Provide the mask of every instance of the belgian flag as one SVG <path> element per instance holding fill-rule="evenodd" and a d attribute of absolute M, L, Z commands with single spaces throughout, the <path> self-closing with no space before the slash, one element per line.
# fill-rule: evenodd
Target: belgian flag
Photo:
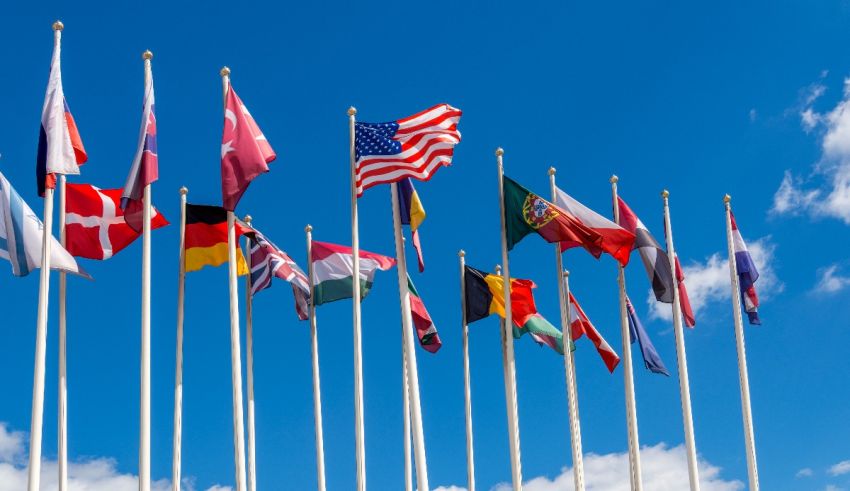
<path fill-rule="evenodd" d="M 217 206 L 186 204 L 185 246 L 185 268 L 187 272 L 199 270 L 205 266 L 218 266 L 228 261 L 227 226 L 227 212 L 224 208 Z M 237 244 L 237 272 L 239 276 L 248 274 L 248 268 L 241 250 Z M 237 238 L 247 231 L 237 223 L 236 228 Z"/>

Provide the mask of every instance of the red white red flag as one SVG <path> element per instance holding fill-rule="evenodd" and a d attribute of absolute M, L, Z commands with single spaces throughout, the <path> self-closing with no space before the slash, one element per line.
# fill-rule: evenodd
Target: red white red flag
<path fill-rule="evenodd" d="M 586 335 L 594 344 L 599 354 L 611 374 L 620 362 L 619 356 L 600 334 L 581 308 L 574 296 L 570 293 L 569 297 L 570 309 L 571 331 L 573 341 L 578 340 L 581 336 Z"/>

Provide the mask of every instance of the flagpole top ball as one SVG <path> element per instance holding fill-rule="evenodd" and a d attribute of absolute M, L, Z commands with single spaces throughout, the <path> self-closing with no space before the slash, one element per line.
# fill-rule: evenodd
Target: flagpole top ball
<path fill-rule="evenodd" d="M 462 248 L 458 253 L 458 256 L 462 258 L 465 257 L 465 252 Z"/>
<path fill-rule="evenodd" d="M 500 147 L 498 147 L 495 151 L 495 155 L 498 157 L 502 156 L 504 154 L 504 150 Z"/>
<path fill-rule="evenodd" d="M 357 113 L 357 111 L 355 107 L 352 106 L 348 108 L 347 113 L 350 116 L 355 116 Z"/>
<path fill-rule="evenodd" d="M 570 273 L 568 269 L 567 271 L 566 268 L 563 272 L 563 276 L 565 277 L 569 277 Z"/>
<path fill-rule="evenodd" d="M 727 204 L 731 202 L 731 197 L 729 194 L 725 194 L 724 198 L 723 199 L 724 203 L 728 203 Z"/>
<path fill-rule="evenodd" d="M 151 60 L 153 57 L 153 53 L 149 50 L 147 50 L 143 52 L 142 57 L 145 60 Z"/>
<path fill-rule="evenodd" d="M 618 183 L 619 178 L 618 177 L 617 175 L 612 175 L 610 179 L 609 178 L 610 183 L 614 184 Z"/>
<path fill-rule="evenodd" d="M 243 221 L 250 224 L 252 220 L 252 216 L 250 215 L 245 215 L 244 219 Z"/>
<path fill-rule="evenodd" d="M 548 171 L 548 173 L 551 177 L 552 176 L 556 174 L 556 168 L 554 167 L 550 167 Z"/>
<path fill-rule="evenodd" d="M 496 265 L 495 267 L 495 271 L 497 275 L 501 275 L 501 271 L 502 269 L 500 265 Z"/>
<path fill-rule="evenodd" d="M 62 31 L 64 28 L 64 24 L 60 21 L 58 20 L 53 23 L 52 27 L 54 31 Z"/>
<path fill-rule="evenodd" d="M 229 68 L 226 66 L 225 66 L 220 70 L 220 74 L 222 77 L 229 76 L 231 72 Z"/>
<path fill-rule="evenodd" d="M 669 191 L 665 189 L 665 190 L 662 191 L 661 196 L 666 199 L 669 197 Z"/>
<path fill-rule="evenodd" d="M 188 188 L 184 186 L 179 189 L 179 193 L 184 196 L 188 194 Z"/>
<path fill-rule="evenodd" d="M 311 225 L 308 224 L 305 228 L 305 232 L 308 232 L 306 233 L 312 232 L 313 229 Z"/>

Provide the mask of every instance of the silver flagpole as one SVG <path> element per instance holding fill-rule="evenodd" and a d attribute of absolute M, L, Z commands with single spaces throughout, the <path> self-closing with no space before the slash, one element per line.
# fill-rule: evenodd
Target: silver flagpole
<path fill-rule="evenodd" d="M 503 375 L 505 386 L 506 402 L 506 406 L 508 421 L 508 428 L 510 443 L 512 471 L 514 467 L 514 449 L 518 440 L 513 438 L 512 409 L 516 407 L 511 404 L 515 392 L 510 389 L 515 383 L 515 373 L 510 370 L 511 366 L 508 362 L 507 350 L 508 340 L 513 340 L 511 331 L 506 334 L 506 327 L 505 319 L 500 318 L 500 330 L 502 350 L 503 371 Z M 502 269 L 501 265 L 496 265 L 494 269 L 497 276 L 502 276 Z M 521 491 L 521 476 L 520 475 L 519 487 L 518 489 L 515 482 L 512 489 Z"/>
<path fill-rule="evenodd" d="M 410 410 L 409 387 L 407 367 L 407 361 L 403 342 L 402 359 L 403 405 L 403 430 L 404 434 L 403 438 L 404 450 L 404 473 L 405 491 L 413 491 L 412 455 L 411 454 L 411 425 Z"/>
<path fill-rule="evenodd" d="M 467 491 L 475 491 L 475 481 L 473 439 L 472 413 L 471 404 L 471 393 L 469 351 L 469 333 L 466 315 L 465 263 L 465 252 L 462 250 L 458 251 L 460 271 L 461 311 L 462 317 L 462 341 L 464 376 L 465 410 L 467 462 Z"/>
<path fill-rule="evenodd" d="M 682 316 L 675 263 L 676 256 L 673 241 L 671 223 L 669 211 L 669 192 L 665 189 L 662 193 L 664 205 L 664 217 L 666 232 L 666 239 L 667 251 L 672 279 L 673 302 L 672 306 L 674 330 L 676 343 L 681 400 L 690 486 L 691 491 L 699 491 L 700 488 L 697 457 L 694 434 L 687 364 L 682 324 Z"/>
<path fill-rule="evenodd" d="M 314 424 L 316 447 L 317 475 L 317 491 L 325 491 L 326 487 L 325 480 L 325 470 L 321 397 L 317 329 L 317 323 L 315 309 L 313 290 L 312 233 L 312 227 L 308 224 L 305 228 L 307 247 L 309 292 L 309 312 L 311 339 L 311 346 L 313 381 Z"/>
<path fill-rule="evenodd" d="M 750 491 L 759 491 L 759 484 L 751 406 L 745 345 L 740 295 L 740 287 L 732 234 L 731 205 L 731 198 L 728 194 L 724 197 L 728 255 L 731 285 L 734 323 L 736 340 L 742 407 L 742 412 L 747 458 L 749 485 Z"/>
<path fill-rule="evenodd" d="M 173 436 L 172 479 L 172 491 L 181 491 L 182 425 L 183 362 L 183 335 L 184 313 L 185 283 L 185 243 L 186 207 L 188 190 L 185 186 L 180 188 L 180 205 L 181 209 L 180 222 L 179 252 L 178 287 L 177 299 L 178 307 L 177 312 L 175 382 Z"/>
<path fill-rule="evenodd" d="M 68 491 L 67 460 L 67 402 L 66 339 L 66 301 L 67 275 L 64 271 L 59 273 L 59 359 L 58 438 L 57 460 L 58 466 L 58 485 L 59 491 Z M 65 228 L 66 222 L 65 210 L 66 200 L 66 175 L 58 175 L 58 184 L 60 196 L 59 201 L 59 224 L 60 242 L 63 248 L 66 248 L 66 232 Z"/>
<path fill-rule="evenodd" d="M 250 252 L 251 247 L 250 239 L 246 236 L 245 245 L 246 262 L 249 272 L 246 276 L 246 363 L 247 415 L 247 482 L 249 491 L 256 491 L 256 460 L 255 439 L 256 435 L 255 424 L 254 382 L 253 369 L 253 323 L 251 271 L 253 267 Z M 247 214 L 243 220 L 250 226 L 253 218 Z"/>
<path fill-rule="evenodd" d="M 569 301 L 568 272 L 563 270 L 563 260 L 559 243 L 555 243 L 556 271 L 558 278 L 558 287 L 562 332 L 564 348 L 564 361 L 568 400 L 568 413 L 573 466 L 574 487 L 576 491 L 585 491 L 581 433 L 580 422 L 578 414 L 577 387 L 575 375 L 574 355 L 570 348 L 570 342 L 572 338 Z M 553 203 L 557 201 L 555 178 L 556 171 L 555 167 L 550 167 L 549 172 L 550 187 Z"/>
<path fill-rule="evenodd" d="M 624 267 L 618 263 L 618 280 L 621 333 L 623 353 L 624 380 L 627 420 L 631 489 L 635 491 L 642 491 L 642 479 L 636 403 L 635 398 L 631 344 L 626 298 L 625 273 Z M 618 193 L 617 189 L 618 177 L 615 175 L 609 179 L 612 187 L 614 222 L 619 225 Z"/>

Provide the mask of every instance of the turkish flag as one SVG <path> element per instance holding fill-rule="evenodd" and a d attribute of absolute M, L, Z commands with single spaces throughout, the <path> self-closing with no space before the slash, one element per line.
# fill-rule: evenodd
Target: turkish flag
<path fill-rule="evenodd" d="M 99 260 L 108 259 L 130 244 L 141 235 L 130 227 L 126 222 L 120 205 L 122 189 L 111 189 L 103 190 L 89 184 L 73 184 L 67 183 L 66 188 L 65 220 L 66 248 L 73 256 Z M 170 224 L 154 207 L 151 219 L 151 230 Z"/>

